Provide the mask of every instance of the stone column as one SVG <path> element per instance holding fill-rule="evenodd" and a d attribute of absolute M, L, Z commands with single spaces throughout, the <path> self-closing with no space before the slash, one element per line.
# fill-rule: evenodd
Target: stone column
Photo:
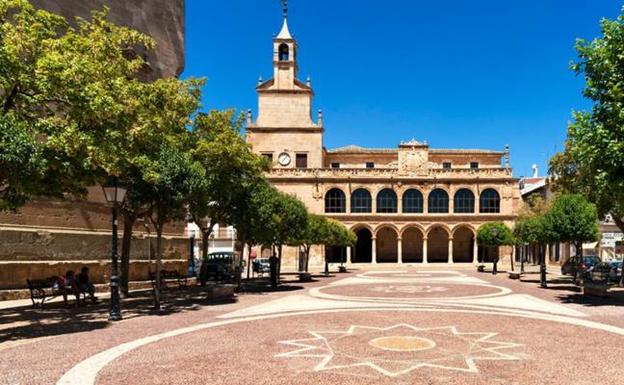
<path fill-rule="evenodd" d="M 346 255 L 347 263 L 352 264 L 352 247 L 347 247 L 346 250 Z"/>
<path fill-rule="evenodd" d="M 423 239 L 423 264 L 427 264 L 428 262 L 428 255 L 427 257 L 428 249 L 428 239 L 429 238 L 425 237 Z"/>
<path fill-rule="evenodd" d="M 346 213 L 351 213 L 351 193 L 350 190 L 348 194 L 345 194 L 345 205 Z"/>
<path fill-rule="evenodd" d="M 449 238 L 448 245 L 448 263 L 450 264 L 454 263 L 453 258 L 453 238 Z"/>
<path fill-rule="evenodd" d="M 400 265 L 401 264 L 403 263 L 402 252 L 402 239 L 403 238 L 399 237 L 397 239 L 397 261 Z"/>
<path fill-rule="evenodd" d="M 376 264 L 377 263 L 376 248 L 376 237 L 372 237 L 372 260 L 372 264 Z"/>
<path fill-rule="evenodd" d="M 477 238 L 473 239 L 473 264 L 478 264 L 478 245 L 476 239 Z"/>

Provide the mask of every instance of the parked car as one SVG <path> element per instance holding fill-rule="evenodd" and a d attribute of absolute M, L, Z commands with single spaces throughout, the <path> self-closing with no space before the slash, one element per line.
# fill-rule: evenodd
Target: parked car
<path fill-rule="evenodd" d="M 614 282 L 618 282 L 621 280 L 622 274 L 623 265 L 623 261 L 611 261 L 609 262 L 608 262 L 611 268 L 610 272 L 609 273 L 609 277 L 610 281 Z"/>
<path fill-rule="evenodd" d="M 587 269 L 585 273 L 584 278 L 595 282 L 608 282 L 610 279 L 610 274 L 613 267 L 607 262 L 601 262 Z"/>
<path fill-rule="evenodd" d="M 562 275 L 575 275 L 576 272 L 578 272 L 577 276 L 583 276 L 587 270 L 601 262 L 600 258 L 594 255 L 595 256 L 584 256 L 582 257 L 574 256 L 570 258 L 562 265 L 561 270 Z"/>
<path fill-rule="evenodd" d="M 244 262 L 238 253 L 231 252 L 214 252 L 207 255 L 207 257 L 203 259 L 200 270 L 200 282 L 203 287 L 209 280 L 221 281 L 240 285 L 241 275 L 244 268 Z"/>
<path fill-rule="evenodd" d="M 268 258 L 260 258 L 253 261 L 253 265 L 252 265 L 254 272 L 260 274 L 269 273 L 270 271 L 270 263 Z"/>

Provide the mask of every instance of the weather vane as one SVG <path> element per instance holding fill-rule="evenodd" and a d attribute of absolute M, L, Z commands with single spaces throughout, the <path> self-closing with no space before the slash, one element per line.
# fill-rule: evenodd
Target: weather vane
<path fill-rule="evenodd" d="M 280 0 L 282 4 L 283 10 L 283 16 L 285 20 L 287 18 L 288 10 L 287 0 Z"/>

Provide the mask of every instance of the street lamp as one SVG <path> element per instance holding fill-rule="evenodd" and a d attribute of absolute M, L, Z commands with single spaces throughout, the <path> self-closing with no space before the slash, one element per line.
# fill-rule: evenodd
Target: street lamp
<path fill-rule="evenodd" d="M 102 186 L 103 193 L 107 201 L 112 207 L 112 244 L 111 251 L 112 257 L 110 282 L 111 294 L 111 304 L 109 316 L 109 321 L 117 321 L 122 319 L 120 307 L 119 286 L 118 265 L 117 244 L 118 236 L 117 232 L 118 226 L 117 215 L 119 206 L 123 203 L 127 190 L 119 185 L 118 181 L 115 179 L 110 183 Z"/>

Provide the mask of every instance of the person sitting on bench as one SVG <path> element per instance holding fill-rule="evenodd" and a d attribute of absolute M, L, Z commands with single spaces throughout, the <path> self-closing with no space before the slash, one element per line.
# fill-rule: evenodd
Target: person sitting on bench
<path fill-rule="evenodd" d="M 95 297 L 95 289 L 94 285 L 90 282 L 89 273 L 89 268 L 85 266 L 86 267 L 82 267 L 81 271 L 78 275 L 76 280 L 79 293 L 86 293 L 90 296 L 92 303 L 97 303 L 97 297 Z"/>
<path fill-rule="evenodd" d="M 54 289 L 62 294 L 65 305 L 68 305 L 67 298 L 67 294 L 72 293 L 76 296 L 76 301 L 75 306 L 79 305 L 80 294 L 74 271 L 71 270 L 66 272 L 65 276 L 59 276 L 57 281 L 54 284 Z"/>

